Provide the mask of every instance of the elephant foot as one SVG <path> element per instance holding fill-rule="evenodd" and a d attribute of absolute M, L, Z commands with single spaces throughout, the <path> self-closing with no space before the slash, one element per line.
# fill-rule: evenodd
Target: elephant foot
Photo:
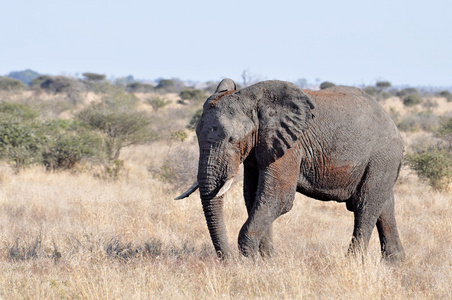
<path fill-rule="evenodd" d="M 241 231 L 239 235 L 238 241 L 238 245 L 240 253 L 244 256 L 247 257 L 255 258 L 257 256 L 258 248 L 258 243 L 248 235 L 243 233 L 243 231 Z"/>
<path fill-rule="evenodd" d="M 357 259 L 360 258 L 364 261 L 365 254 L 366 252 L 358 241 L 354 236 L 349 246 L 346 256 L 349 257 Z"/>
<path fill-rule="evenodd" d="M 273 244 L 268 242 L 264 240 L 262 240 L 259 246 L 259 251 L 260 255 L 264 258 L 269 258 L 273 257 L 275 253 L 274 249 Z"/>
<path fill-rule="evenodd" d="M 388 263 L 389 264 L 396 265 L 402 263 L 405 259 L 405 252 L 402 250 L 404 249 L 398 249 L 395 251 L 383 251 L 382 254 L 382 260 Z"/>

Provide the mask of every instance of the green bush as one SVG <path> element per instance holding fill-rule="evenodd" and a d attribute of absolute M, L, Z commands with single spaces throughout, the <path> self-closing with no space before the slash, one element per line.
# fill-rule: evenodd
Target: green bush
<path fill-rule="evenodd" d="M 187 100 L 198 102 L 199 101 L 203 101 L 207 98 L 206 97 L 205 93 L 201 90 L 193 88 L 187 88 L 183 90 L 182 90 L 179 95 L 182 99 Z"/>
<path fill-rule="evenodd" d="M 374 97 L 378 97 L 377 96 L 379 92 L 379 91 L 376 87 L 370 86 L 368 86 L 364 88 L 364 91 L 368 94 Z"/>
<path fill-rule="evenodd" d="M 88 124 L 93 128 L 98 130 L 104 134 L 108 159 L 111 161 L 118 159 L 121 149 L 129 145 L 146 143 L 156 138 L 155 132 L 150 128 L 151 122 L 150 118 L 143 112 L 139 112 L 136 108 L 139 100 L 132 94 L 128 94 L 118 90 L 105 96 L 102 102 L 97 104 L 92 105 L 77 114 L 78 119 Z"/>
<path fill-rule="evenodd" d="M 444 140 L 448 145 L 449 150 L 452 150 L 452 118 L 445 118 L 447 119 L 443 119 L 436 133 L 436 136 Z"/>
<path fill-rule="evenodd" d="M 410 94 L 412 95 L 405 96 L 403 99 L 403 103 L 404 105 L 409 107 L 414 106 L 421 103 L 422 102 L 422 98 L 417 94 Z"/>
<path fill-rule="evenodd" d="M 13 91 L 17 91 L 22 90 L 25 88 L 25 84 L 21 81 L 13 78 L 0 76 L 0 90 Z"/>
<path fill-rule="evenodd" d="M 155 87 L 150 84 L 149 84 L 139 82 L 135 82 L 127 84 L 126 89 L 128 92 L 137 93 L 148 93 L 153 92 L 154 88 Z"/>
<path fill-rule="evenodd" d="M 166 98 L 160 97 L 154 97 L 150 99 L 147 99 L 147 103 L 151 105 L 154 111 L 156 112 L 161 108 L 171 103 L 171 101 L 164 99 Z"/>
<path fill-rule="evenodd" d="M 419 94 L 419 91 L 415 88 L 406 88 L 396 92 L 396 96 L 402 98 L 408 95 L 415 94 Z"/>
<path fill-rule="evenodd" d="M 37 120 L 39 114 L 32 110 L 29 106 L 18 103 L 0 102 L 0 157 L 5 160 L 15 165 L 16 171 L 18 171 L 24 166 L 31 163 L 39 162 L 40 158 L 40 149 L 42 144 L 45 143 L 45 138 Z"/>
<path fill-rule="evenodd" d="M 81 100 L 80 94 L 86 91 L 85 85 L 78 79 L 61 76 L 48 76 L 44 75 L 38 77 L 32 81 L 31 86 L 45 91 L 52 94 L 66 94 L 74 103 L 74 104 Z"/>
<path fill-rule="evenodd" d="M 335 86 L 335 84 L 331 82 L 327 81 L 324 82 L 323 81 L 320 85 L 320 88 L 321 90 L 331 87 Z"/>
<path fill-rule="evenodd" d="M 400 131 L 411 132 L 415 132 L 421 130 L 428 131 L 432 131 L 437 128 L 439 122 L 439 118 L 435 115 L 431 113 L 420 112 L 420 113 L 409 115 L 396 124 Z"/>
<path fill-rule="evenodd" d="M 40 160 L 40 149 L 43 143 L 45 143 L 45 139 L 40 128 L 36 124 L 16 121 L 10 121 L 2 119 L 0 122 L 0 157 L 14 164 L 17 171 L 19 171 L 23 166 Z"/>
<path fill-rule="evenodd" d="M 39 114 L 24 104 L 14 103 L 0 102 L 0 157 L 10 163 L 14 164 L 17 172 L 26 165 L 33 163 L 42 164 L 46 166 L 47 170 L 69 169 L 82 159 L 97 156 L 102 158 L 105 151 L 103 145 L 103 137 L 98 133 L 89 129 L 88 126 L 73 120 L 55 120 L 44 122 L 38 120 Z"/>
<path fill-rule="evenodd" d="M 0 119 L 2 120 L 19 121 L 23 121 L 32 120 L 38 117 L 39 114 L 28 106 L 20 103 L 0 102 Z"/>
<path fill-rule="evenodd" d="M 156 87 L 156 89 L 162 91 L 170 93 L 175 91 L 176 88 L 175 85 L 174 81 L 170 79 L 161 79 Z"/>
<path fill-rule="evenodd" d="M 444 97 L 445 97 L 448 102 L 452 102 L 452 93 L 450 93 L 450 92 L 446 90 L 444 91 L 439 92 L 439 96 Z"/>
<path fill-rule="evenodd" d="M 102 143 L 102 137 L 98 134 L 90 130 L 84 125 L 77 121 L 71 120 L 65 120 L 57 119 L 43 124 L 47 137 L 47 141 L 42 150 L 43 163 L 46 167 L 47 170 L 70 169 L 84 158 L 89 158 L 95 156 L 102 157 L 103 150 Z"/>
<path fill-rule="evenodd" d="M 452 156 L 449 150 L 445 150 L 438 146 L 437 146 L 412 154 L 407 154 L 405 158 L 412 170 L 414 170 L 420 178 L 426 182 L 435 189 L 440 190 L 447 189 L 449 184 L 452 182 Z"/>

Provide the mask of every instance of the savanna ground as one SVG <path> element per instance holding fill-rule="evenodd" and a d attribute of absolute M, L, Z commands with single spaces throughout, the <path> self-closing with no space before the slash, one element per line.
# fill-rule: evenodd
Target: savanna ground
<path fill-rule="evenodd" d="M 368 253 L 364 261 L 345 257 L 353 228 L 353 214 L 347 211 L 344 204 L 319 202 L 297 194 L 293 209 L 273 223 L 277 256 L 271 259 L 254 261 L 241 257 L 236 250 L 234 259 L 219 263 L 213 250 L 203 215 L 198 192 L 183 201 L 172 200 L 196 178 L 196 141 L 192 131 L 184 142 L 164 139 L 145 145 L 130 146 L 120 153 L 125 165 L 118 180 L 93 175 L 100 171 L 83 163 L 69 171 L 47 172 L 43 166 L 31 166 L 17 173 L 6 163 L 0 163 L 0 299 L 15 299 L 79 298 L 84 299 L 256 299 L 326 299 L 452 299 L 452 194 L 446 191 L 435 191 L 418 179 L 408 167 L 404 167 L 395 189 L 397 222 L 407 258 L 401 265 L 392 266 L 380 261 L 378 234 L 374 229 Z M 238 181 L 225 196 L 225 212 L 231 248 L 237 249 L 237 235 L 247 216 L 241 193 L 242 184 Z M 166 183 L 153 171 L 169 159 L 187 175 L 183 184 Z M 179 112 L 185 108 L 172 104 L 158 112 L 166 122 L 186 124 L 187 113 Z M 396 97 L 381 102 L 388 112 L 399 117 L 410 112 Z M 408 149 L 431 138 L 431 134 L 418 130 L 403 134 Z M 436 98 L 438 105 L 433 108 L 435 115 L 450 114 L 452 103 Z M 422 110 L 420 106 L 411 110 Z"/>

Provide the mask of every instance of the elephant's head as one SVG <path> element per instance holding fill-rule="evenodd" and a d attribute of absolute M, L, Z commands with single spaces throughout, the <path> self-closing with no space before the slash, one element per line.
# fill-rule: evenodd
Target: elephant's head
<path fill-rule="evenodd" d="M 303 131 L 307 129 L 313 116 L 310 110 L 315 107 L 308 95 L 292 83 L 280 81 L 269 81 L 261 82 L 240 91 L 235 91 L 235 83 L 230 79 L 225 79 L 219 85 L 216 92 L 204 104 L 203 113 L 196 130 L 200 153 L 198 169 L 198 181 L 186 192 L 175 199 L 180 199 L 186 197 L 199 187 L 205 215 L 211 237 L 217 253 L 220 257 L 228 255 L 229 250 L 224 222 L 223 205 L 223 195 L 230 186 L 239 169 L 239 165 L 250 155 L 254 155 L 258 168 L 262 170 L 282 156 L 295 144 Z"/>

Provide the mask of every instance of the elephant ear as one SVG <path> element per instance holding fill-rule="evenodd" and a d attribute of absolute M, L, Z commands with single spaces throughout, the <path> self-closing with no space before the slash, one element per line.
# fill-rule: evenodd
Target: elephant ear
<path fill-rule="evenodd" d="M 288 82 L 276 81 L 262 82 L 262 87 L 258 103 L 258 117 L 259 123 L 258 136 L 256 148 L 256 157 L 260 165 L 265 167 L 272 163 L 281 157 L 292 147 L 297 143 L 303 132 L 310 126 L 310 122 L 314 116 L 311 111 L 315 107 L 310 97 L 294 84 Z"/>
<path fill-rule="evenodd" d="M 220 93 L 224 92 L 237 90 L 236 84 L 233 80 L 229 78 L 226 78 L 222 80 L 217 87 L 215 93 Z"/>

